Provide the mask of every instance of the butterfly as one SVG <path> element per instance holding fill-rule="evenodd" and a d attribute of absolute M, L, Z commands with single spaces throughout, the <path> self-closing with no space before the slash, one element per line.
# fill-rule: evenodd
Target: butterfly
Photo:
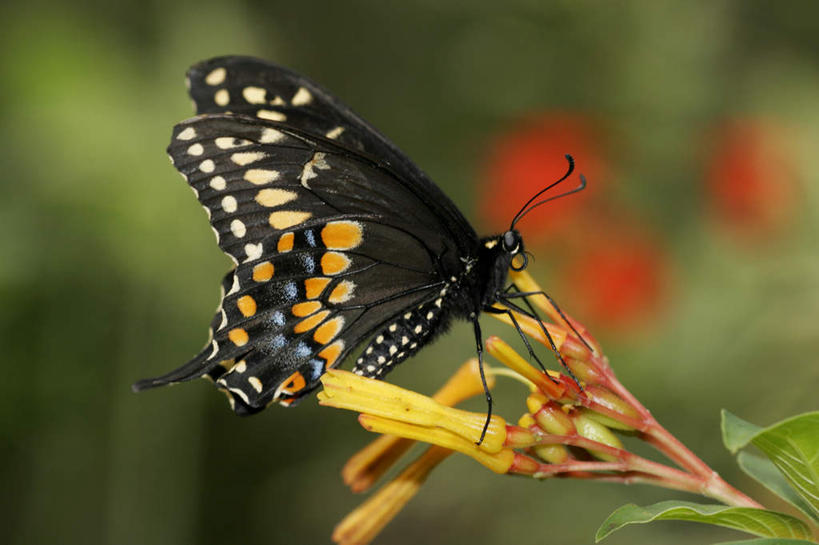
<path fill-rule="evenodd" d="M 478 354 L 482 358 L 482 337 L 478 317 L 481 312 L 508 312 L 495 307 L 498 301 L 529 315 L 535 310 L 521 308 L 512 299 L 528 296 L 506 285 L 509 268 L 526 266 L 523 241 L 514 224 L 530 210 L 556 197 L 534 202 L 542 193 L 566 179 L 574 167 L 570 156 L 568 173 L 533 197 L 515 217 L 508 231 L 481 239 L 453 202 L 397 147 L 328 92 L 306 78 L 275 64 L 249 57 L 227 56 L 204 61 L 189 68 L 186 81 L 198 115 L 175 125 L 168 151 L 171 161 L 191 187 L 207 213 L 219 246 L 236 265 L 222 280 L 222 298 L 211 324 L 209 342 L 192 360 L 170 373 L 133 384 L 135 391 L 207 376 L 226 394 L 236 414 L 254 414 L 274 402 L 291 407 L 317 387 L 324 371 L 341 363 L 357 347 L 364 346 L 352 369 L 356 374 L 379 379 L 445 331 L 454 318 L 472 322 Z M 490 413 L 491 397 L 486 389 Z"/>

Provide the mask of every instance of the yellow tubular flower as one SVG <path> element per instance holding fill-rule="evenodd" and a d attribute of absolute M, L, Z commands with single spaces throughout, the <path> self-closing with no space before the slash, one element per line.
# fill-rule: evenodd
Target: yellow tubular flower
<path fill-rule="evenodd" d="M 359 423 L 369 431 L 385 434 L 390 434 L 425 442 L 460 452 L 469 456 L 496 473 L 506 473 L 512 465 L 515 455 L 514 451 L 509 448 L 500 448 L 493 452 L 489 452 L 471 440 L 443 428 L 421 426 L 378 416 L 363 414 L 359 416 Z"/>
<path fill-rule="evenodd" d="M 486 421 L 486 415 L 464 411 L 447 407 L 428 397 L 385 382 L 359 376 L 343 370 L 330 369 L 321 378 L 324 388 L 318 395 L 319 402 L 323 405 L 352 410 L 363 414 L 376 416 L 425 428 L 446 430 L 468 442 L 476 442 L 480 437 Z M 490 420 L 484 439 L 479 448 L 487 453 L 499 453 L 506 442 L 506 423 L 501 417 L 493 416 Z M 423 437 L 414 437 L 410 437 L 426 441 Z"/>
<path fill-rule="evenodd" d="M 332 540 L 340 545 L 364 545 L 370 542 L 395 516 L 417 492 L 432 470 L 453 452 L 442 447 L 432 446 L 393 480 L 384 486 L 342 520 L 334 529 Z"/>
<path fill-rule="evenodd" d="M 362 492 L 370 488 L 415 442 L 409 439 L 384 434 L 373 441 L 351 457 L 342 470 L 342 479 L 355 492 Z M 482 394 L 484 390 L 480 377 L 477 358 L 472 358 L 462 365 L 456 372 L 431 398 L 446 406 L 453 406 L 475 395 Z M 495 377 L 488 373 L 486 379 L 490 389 L 494 386 Z"/>

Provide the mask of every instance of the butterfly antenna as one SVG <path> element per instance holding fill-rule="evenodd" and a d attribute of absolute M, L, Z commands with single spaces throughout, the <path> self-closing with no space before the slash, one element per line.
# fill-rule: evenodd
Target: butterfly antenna
<path fill-rule="evenodd" d="M 532 205 L 527 209 L 513 222 L 512 227 L 513 227 L 517 221 L 537 207 L 552 201 L 572 194 L 583 190 L 587 185 L 586 177 L 581 174 L 579 177 L 580 181 L 579 185 L 569 190 L 538 202 Z"/>
<path fill-rule="evenodd" d="M 510 226 L 510 230 L 514 228 L 515 224 L 528 212 L 527 207 L 534 201 L 544 193 L 566 180 L 571 175 L 574 170 L 575 164 L 573 157 L 567 153 L 565 156 L 568 162 L 568 168 L 565 174 L 559 179 L 538 192 L 526 202 L 515 216 Z"/>

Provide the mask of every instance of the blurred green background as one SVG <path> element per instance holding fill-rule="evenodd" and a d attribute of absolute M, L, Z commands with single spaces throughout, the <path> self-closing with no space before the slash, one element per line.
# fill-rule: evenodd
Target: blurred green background
<path fill-rule="evenodd" d="M 819 3 L 793 2 L 412 1 L 330 1 L 65 2 L 32 0 L 5 5 L 1 41 L 2 198 L 0 204 L 0 333 L 5 371 L 0 386 L 0 523 L 6 544 L 327 543 L 334 524 L 363 499 L 346 491 L 337 473 L 347 457 L 370 438 L 351 414 L 318 407 L 313 398 L 294 410 L 272 408 L 253 418 L 234 417 L 223 397 L 202 381 L 136 395 L 128 389 L 133 380 L 167 371 L 186 361 L 203 343 L 228 260 L 218 251 L 201 208 L 163 153 L 174 123 L 192 114 L 182 78 L 190 63 L 230 52 L 256 55 L 297 69 L 331 90 L 391 138 L 434 178 L 482 232 L 499 226 L 479 210 L 509 182 L 492 174 L 519 162 L 506 143 L 561 118 L 584 126 L 590 143 L 580 151 L 560 142 L 541 153 L 577 153 L 579 168 L 600 162 L 584 205 L 530 248 L 537 259 L 531 270 L 559 302 L 598 335 L 622 380 L 666 426 L 731 482 L 768 503 L 768 497 L 738 472 L 719 442 L 718 411 L 723 407 L 761 425 L 816 406 L 819 288 L 819 153 Z M 604 516 L 627 501 L 643 504 L 681 496 L 668 491 L 567 481 L 537 482 L 494 475 L 463 456 L 449 459 L 375 543 L 588 544 Z M 430 393 L 474 350 L 469 325 L 457 324 L 449 335 L 389 376 L 392 382 Z M 616 533 L 607 543 L 699 543 L 739 537 L 730 531 L 671 522 Z M 520 387 L 502 382 L 495 407 L 512 421 L 525 409 Z M 521 223 L 524 235 L 538 241 L 538 221 L 572 204 L 554 203 Z M 485 319 L 485 328 L 519 344 L 512 332 Z M 611 259 L 626 255 L 636 236 L 639 256 L 623 265 Z M 624 296 L 604 308 L 594 305 L 613 292 Z"/>

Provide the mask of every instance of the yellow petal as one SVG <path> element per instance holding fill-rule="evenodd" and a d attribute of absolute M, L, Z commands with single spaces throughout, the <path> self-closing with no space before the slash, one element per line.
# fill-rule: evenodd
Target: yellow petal
<path fill-rule="evenodd" d="M 359 416 L 359 423 L 370 432 L 395 435 L 429 443 L 466 454 L 494 472 L 503 474 L 509 470 L 514 460 L 514 451 L 509 448 L 503 448 L 491 453 L 478 446 L 474 442 L 445 429 L 417 425 L 372 415 L 363 414 Z"/>
<path fill-rule="evenodd" d="M 445 429 L 463 438 L 468 442 L 476 442 L 480 437 L 486 421 L 486 415 L 450 408 L 443 405 L 428 397 L 385 382 L 362 377 L 346 371 L 331 368 L 320 378 L 325 388 L 318 395 L 320 404 L 409 423 L 419 426 L 434 427 Z M 480 448 L 486 452 L 495 453 L 502 449 L 506 438 L 506 424 L 502 417 L 493 416 L 489 422 L 485 436 Z"/>

